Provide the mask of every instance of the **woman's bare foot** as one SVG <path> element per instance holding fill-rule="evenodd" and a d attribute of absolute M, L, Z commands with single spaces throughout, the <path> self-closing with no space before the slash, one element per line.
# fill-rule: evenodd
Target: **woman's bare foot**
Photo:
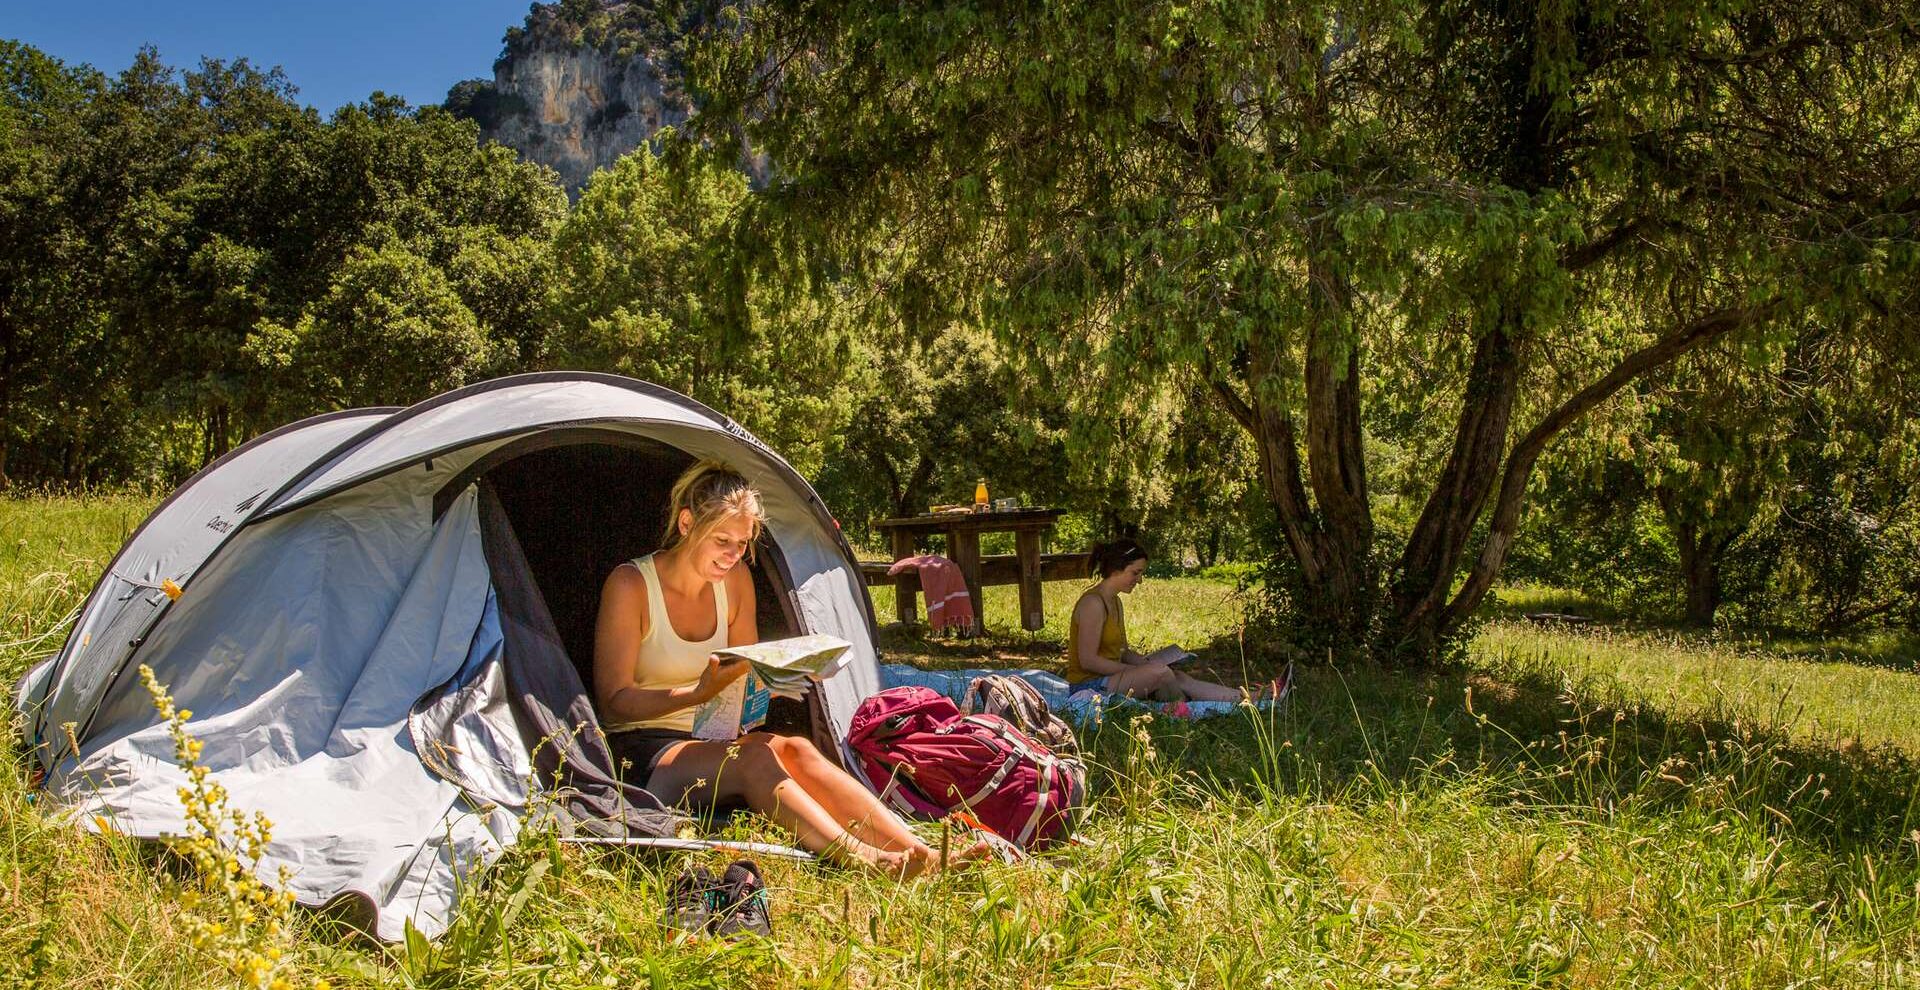
<path fill-rule="evenodd" d="M 950 851 L 944 864 L 937 850 L 924 845 L 898 851 L 878 848 L 846 835 L 826 851 L 826 855 L 848 866 L 865 869 L 884 877 L 903 881 L 949 869 L 957 868 L 991 859 L 997 854 L 987 840 L 979 839 L 962 849 Z"/>
<path fill-rule="evenodd" d="M 908 852 L 890 850 L 871 845 L 856 838 L 850 833 L 844 833 L 819 853 L 825 857 L 847 867 L 866 870 L 892 879 L 903 879 L 916 875 L 919 871 L 914 869 Z"/>
<path fill-rule="evenodd" d="M 902 881 L 914 878 L 927 870 L 924 862 L 914 855 L 914 850 L 902 851 L 878 850 L 878 855 L 868 865 L 873 871 L 888 878 Z"/>
<path fill-rule="evenodd" d="M 903 880 L 978 863 L 993 858 L 994 851 L 987 841 L 977 840 L 963 849 L 949 851 L 944 864 L 938 851 L 930 847 L 921 846 L 894 854 L 903 857 L 905 861 L 897 876 Z"/>

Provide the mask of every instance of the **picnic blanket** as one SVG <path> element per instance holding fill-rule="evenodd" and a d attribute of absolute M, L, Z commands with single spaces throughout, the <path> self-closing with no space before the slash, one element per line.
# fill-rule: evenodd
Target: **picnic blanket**
<path fill-rule="evenodd" d="M 1053 711 L 1078 723 L 1096 722 L 1104 711 L 1138 707 L 1171 717 L 1201 719 L 1230 713 L 1239 707 L 1239 702 L 1209 701 L 1189 701 L 1166 704 L 1140 701 L 1117 694 L 1106 694 L 1090 689 L 1075 690 L 1064 678 L 1052 672 L 1035 669 L 1012 670 L 993 668 L 930 671 L 902 664 L 883 664 L 880 670 L 885 687 L 912 685 L 933 689 L 962 705 L 969 684 L 974 678 L 991 674 L 1019 677 L 1035 688 Z M 1286 700 L 1284 692 L 1279 699 L 1259 701 L 1256 705 L 1264 710 Z"/>

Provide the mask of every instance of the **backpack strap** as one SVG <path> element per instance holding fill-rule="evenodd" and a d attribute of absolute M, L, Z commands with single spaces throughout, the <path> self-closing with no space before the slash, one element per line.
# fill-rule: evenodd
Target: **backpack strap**
<path fill-rule="evenodd" d="M 878 794 L 879 799 L 901 813 L 911 817 L 918 817 L 926 813 L 926 809 L 915 807 L 906 795 L 909 791 L 931 808 L 944 807 L 941 803 L 930 798 L 911 779 L 912 775 L 907 765 L 887 760 L 874 753 L 860 753 L 861 757 L 888 771 L 888 781 Z"/>
<path fill-rule="evenodd" d="M 921 814 L 920 810 L 913 807 L 903 794 L 902 779 L 897 773 L 890 777 L 888 783 L 879 796 L 882 801 L 898 811 L 909 816 L 916 817 Z"/>
<path fill-rule="evenodd" d="M 961 805 L 969 811 L 976 805 L 997 791 L 1017 764 L 1020 758 L 1018 752 L 1009 755 L 1000 765 L 986 783 L 973 796 L 960 798 Z"/>
<path fill-rule="evenodd" d="M 1050 789 L 1052 774 L 1048 772 L 1051 768 L 1043 767 L 1038 776 L 1037 790 L 1032 812 L 1014 841 L 1023 848 L 1028 844 L 1039 825 L 1048 807 L 1047 797 Z"/>
<path fill-rule="evenodd" d="M 1001 719 L 969 715 L 936 731 L 942 733 L 949 732 L 960 723 L 968 723 L 986 730 L 1025 757 L 1049 767 L 1058 757 L 1046 748 L 1035 749 L 1024 736 Z"/>

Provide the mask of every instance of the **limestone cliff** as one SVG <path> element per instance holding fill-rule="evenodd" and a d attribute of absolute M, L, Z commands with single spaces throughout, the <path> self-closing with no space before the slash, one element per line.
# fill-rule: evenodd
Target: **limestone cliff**
<path fill-rule="evenodd" d="M 509 28 L 492 81 L 472 80 L 458 84 L 448 93 L 447 109 L 479 122 L 483 140 L 493 139 L 517 150 L 524 159 L 554 167 L 570 194 L 577 194 L 594 170 L 608 166 L 650 138 L 661 127 L 681 123 L 691 108 L 680 82 L 679 54 L 684 25 L 664 22 L 651 3 L 607 3 L 600 0 L 567 0 L 561 3 L 533 5 L 524 26 Z"/>

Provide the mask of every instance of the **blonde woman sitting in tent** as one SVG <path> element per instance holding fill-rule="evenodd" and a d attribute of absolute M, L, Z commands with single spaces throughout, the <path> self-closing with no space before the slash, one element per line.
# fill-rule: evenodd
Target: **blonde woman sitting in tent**
<path fill-rule="evenodd" d="M 665 801 L 693 808 L 735 798 L 793 832 L 806 848 L 850 864 L 901 878 L 937 868 L 936 854 L 866 788 L 801 738 L 754 732 L 729 742 L 692 738 L 693 709 L 748 672 L 746 661 L 714 658 L 713 650 L 757 642 L 755 587 L 746 566 L 765 522 L 758 493 L 744 477 L 719 461 L 701 461 L 684 473 L 673 486 L 662 550 L 617 567 L 604 583 L 596 626 L 593 693 L 615 757 L 629 764 L 634 779 Z M 969 861 L 988 854 L 982 843 L 956 858 Z"/>

